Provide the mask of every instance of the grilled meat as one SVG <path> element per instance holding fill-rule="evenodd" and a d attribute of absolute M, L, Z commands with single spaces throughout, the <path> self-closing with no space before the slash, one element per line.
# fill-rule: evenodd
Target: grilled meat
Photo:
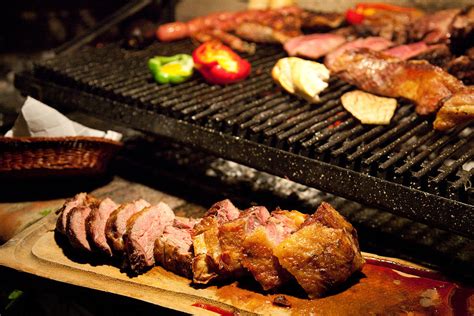
<path fill-rule="evenodd" d="M 425 51 L 420 53 L 413 57 L 413 59 L 422 60 L 426 60 L 431 64 L 443 68 L 445 68 L 448 63 L 454 58 L 449 48 L 446 44 L 436 44 L 434 45 L 429 45 Z"/>
<path fill-rule="evenodd" d="M 193 228 L 198 221 L 193 219 L 183 218 L 175 218 L 173 225 L 166 226 L 161 236 L 155 240 L 154 254 L 155 262 L 162 265 L 166 269 L 188 278 L 192 278 L 192 234 Z"/>
<path fill-rule="evenodd" d="M 58 210 L 59 216 L 57 221 L 56 230 L 57 231 L 62 234 L 66 234 L 67 218 L 68 213 L 74 208 L 80 206 L 84 205 L 88 205 L 94 202 L 96 198 L 89 196 L 85 193 L 79 193 L 72 198 L 68 199 L 60 209 Z"/>
<path fill-rule="evenodd" d="M 474 85 L 474 57 L 466 56 L 461 56 L 447 62 L 444 68 L 451 74 L 462 81 L 467 85 Z"/>
<path fill-rule="evenodd" d="M 457 79 L 444 71 L 440 68 L 432 65 L 425 61 L 403 61 L 380 52 L 371 51 L 366 49 L 355 50 L 347 51 L 339 56 L 331 66 L 331 71 L 346 81 L 357 86 L 363 90 L 384 96 L 395 97 L 403 97 L 411 100 L 416 103 L 416 112 L 422 115 L 433 113 L 439 109 L 444 99 L 463 89 L 463 84 Z"/>
<path fill-rule="evenodd" d="M 242 263 L 245 268 L 250 271 L 253 276 L 260 284 L 264 290 L 270 290 L 280 287 L 291 279 L 291 275 L 286 270 L 282 268 L 278 260 L 273 254 L 273 249 L 283 240 L 298 229 L 308 216 L 296 211 L 286 211 L 278 210 L 272 212 L 271 216 L 264 225 L 257 228 L 247 236 L 242 244 L 244 255 Z"/>
<path fill-rule="evenodd" d="M 456 16 L 460 13 L 460 9 L 448 9 L 434 12 L 434 13 L 423 16 L 412 23 L 409 28 L 409 37 L 411 41 L 418 41 L 422 40 L 429 44 L 440 43 L 446 43 L 450 37 L 450 27 Z"/>
<path fill-rule="evenodd" d="M 95 204 L 93 205 L 85 205 L 76 207 L 71 210 L 67 215 L 66 234 L 70 243 L 74 248 L 85 251 L 90 252 L 91 248 L 90 244 L 87 238 L 86 227 L 86 220 L 91 212 L 91 208 L 95 208 L 99 205 Z"/>
<path fill-rule="evenodd" d="M 124 249 L 123 235 L 125 234 L 127 227 L 127 222 L 130 217 L 136 213 L 147 207 L 151 206 L 146 200 L 141 199 L 128 203 L 122 205 L 112 212 L 107 220 L 105 232 L 107 240 L 111 248 L 115 253 L 120 254 L 124 253 L 125 247 Z"/>
<path fill-rule="evenodd" d="M 230 200 L 227 199 L 216 203 L 210 208 L 200 222 L 194 226 L 193 247 L 194 252 L 193 265 L 193 281 L 196 283 L 206 284 L 210 281 L 218 276 L 217 272 L 220 270 L 219 262 L 219 258 L 221 251 L 218 237 L 219 225 L 233 220 L 239 217 L 240 211 L 234 206 Z"/>
<path fill-rule="evenodd" d="M 459 54 L 464 54 L 466 50 L 474 46 L 474 5 L 471 5 L 460 12 L 454 19 L 451 25 L 450 30 L 451 35 L 450 42 L 451 49 L 454 53 Z"/>
<path fill-rule="evenodd" d="M 236 27 L 235 32 L 238 36 L 246 40 L 259 43 L 284 43 L 292 37 L 284 32 L 276 30 L 269 26 L 254 22 L 245 22 Z"/>
<path fill-rule="evenodd" d="M 139 212 L 131 216 L 127 222 L 127 229 L 123 237 L 126 253 L 131 269 L 137 273 L 148 267 L 153 266 L 155 262 L 154 253 L 155 241 L 162 236 L 165 227 L 172 224 L 175 218 L 174 213 L 167 204 L 160 202 L 159 204 L 146 208 Z"/>
<path fill-rule="evenodd" d="M 256 47 L 254 43 L 249 43 L 244 41 L 240 38 L 234 35 L 224 31 L 217 29 L 213 30 L 196 32 L 192 34 L 192 37 L 199 42 L 203 42 L 215 40 L 219 41 L 227 45 L 236 50 L 241 52 L 245 52 L 251 54 L 255 53 L 255 49 Z"/>
<path fill-rule="evenodd" d="M 381 51 L 387 49 L 394 44 L 390 41 L 381 37 L 369 37 L 367 38 L 363 38 L 357 39 L 353 41 L 345 43 L 335 50 L 328 54 L 326 56 L 324 63 L 330 70 L 332 70 L 332 66 L 335 61 L 340 55 L 349 50 L 360 48 L 366 48 L 375 51 Z"/>
<path fill-rule="evenodd" d="M 409 44 L 397 46 L 386 50 L 384 52 L 385 54 L 404 60 L 410 59 L 421 54 L 426 52 L 429 48 L 429 47 L 425 42 L 421 41 L 422 42 L 417 42 Z"/>
<path fill-rule="evenodd" d="M 86 221 L 86 225 L 87 235 L 90 242 L 97 249 L 109 256 L 112 256 L 112 250 L 108 244 L 106 239 L 105 232 L 106 222 L 110 215 L 118 206 L 116 203 L 109 198 L 107 198 L 100 202 L 99 207 L 91 209 L 91 212 Z"/>
<path fill-rule="evenodd" d="M 243 243 L 248 234 L 254 231 L 258 227 L 264 224 L 270 216 L 269 212 L 265 207 L 259 206 L 255 206 L 244 211 L 240 214 L 239 218 L 223 224 L 218 227 L 218 236 L 221 252 L 219 259 L 221 270 L 218 272 L 222 275 L 230 275 L 238 277 L 244 274 L 244 270 L 242 264 L 243 256 Z"/>
<path fill-rule="evenodd" d="M 362 268 L 364 261 L 360 252 L 355 229 L 327 203 L 322 203 L 316 212 L 304 222 L 301 228 L 284 240 L 274 248 L 274 253 L 282 267 L 292 274 L 311 299 L 323 295 L 327 290 L 344 282 L 355 272 Z"/>
<path fill-rule="evenodd" d="M 302 20 L 302 28 L 310 30 L 313 32 L 322 32 L 331 30 L 339 27 L 344 24 L 345 20 L 344 15 L 340 13 L 330 12 L 316 12 L 303 10 L 300 15 Z"/>
<path fill-rule="evenodd" d="M 460 124 L 470 120 L 474 119 L 474 87 L 468 87 L 452 96 L 446 101 L 438 112 L 435 119 L 434 124 L 434 128 L 438 130 L 447 130 Z"/>
<path fill-rule="evenodd" d="M 299 56 L 308 58 L 315 59 L 319 58 L 323 56 L 337 48 L 346 42 L 345 36 L 336 34 L 327 33 L 323 34 L 314 34 L 296 37 L 291 39 L 284 44 L 284 48 L 290 56 Z"/>

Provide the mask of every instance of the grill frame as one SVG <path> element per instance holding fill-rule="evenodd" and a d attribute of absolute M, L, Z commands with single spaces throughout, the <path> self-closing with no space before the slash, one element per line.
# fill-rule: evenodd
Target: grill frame
<path fill-rule="evenodd" d="M 389 155 L 391 151 L 366 155 L 393 136 L 405 132 L 398 144 L 419 132 L 425 132 L 435 148 L 450 140 L 450 136 L 432 132 L 430 122 L 417 118 L 409 105 L 397 110 L 401 124 L 390 128 L 381 126 L 369 128 L 360 124 L 341 110 L 336 97 L 351 88 L 346 85 L 333 81 L 333 89 L 328 94 L 329 102 L 317 107 L 305 105 L 286 94 L 257 98 L 249 104 L 245 102 L 263 88 L 272 90 L 275 84 L 264 74 L 254 74 L 242 84 L 225 87 L 209 87 L 200 80 L 173 87 L 151 85 L 143 86 L 143 80 L 149 79 L 150 75 L 138 69 L 129 79 L 111 81 L 111 93 L 104 94 L 98 82 L 113 79 L 113 74 L 107 72 L 106 65 L 89 63 L 87 68 L 77 69 L 74 64 L 76 56 L 68 63 L 63 61 L 57 64 L 65 70 L 58 71 L 50 66 L 54 60 L 38 64 L 33 72 L 22 72 L 15 77 L 15 84 L 22 92 L 39 98 L 60 109 L 84 111 L 119 122 L 143 131 L 204 150 L 212 154 L 250 166 L 328 192 L 411 219 L 473 238 L 474 206 L 455 199 L 437 194 L 437 188 L 430 188 L 430 184 L 436 185 L 444 181 L 442 172 L 435 178 L 427 179 L 426 174 L 430 172 L 426 165 L 416 172 L 409 167 L 398 166 L 395 170 L 396 163 L 407 155 L 393 155 L 376 170 L 372 168 L 375 160 Z M 137 52 L 135 57 L 150 56 L 158 49 L 164 50 L 163 54 L 189 49 L 189 43 L 179 42 L 164 46 L 157 44 L 148 51 Z M 180 93 L 196 93 L 197 97 L 206 92 L 214 98 L 201 103 L 179 101 Z M 424 191 L 413 188 L 404 179 L 405 172 L 414 173 L 410 178 L 418 176 L 422 185 L 429 189 Z M 252 64 L 254 68 L 284 55 L 259 58 Z M 400 181 L 386 181 L 384 174 L 389 172 L 397 174 L 398 169 Z M 132 60 L 125 60 L 117 65 L 124 68 L 140 65 Z M 473 175 L 462 175 L 457 181 L 461 185 Z M 429 152 L 420 150 L 418 159 L 426 158 Z M 69 69 L 74 69 L 72 79 L 59 73 L 68 73 Z M 107 54 L 107 50 L 90 50 L 94 54 Z M 222 109 L 235 114 L 227 117 L 222 116 Z M 291 120 L 284 122 L 285 113 L 292 113 Z M 314 150 L 313 145 L 324 140 L 328 141 Z M 336 144 L 343 144 L 338 150 L 327 151 Z M 342 123 L 327 129 L 340 119 L 346 119 Z M 346 141 L 347 136 L 360 134 L 356 138 Z M 432 159 L 433 164 L 438 165 L 444 161 Z M 354 148 L 355 152 L 345 155 L 346 151 Z M 339 161 L 347 167 L 342 167 L 333 161 Z M 465 155 L 471 158 L 470 149 Z"/>

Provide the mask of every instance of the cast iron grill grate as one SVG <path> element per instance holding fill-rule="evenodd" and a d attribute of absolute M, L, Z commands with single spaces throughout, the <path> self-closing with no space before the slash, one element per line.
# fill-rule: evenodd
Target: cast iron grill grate
<path fill-rule="evenodd" d="M 472 180 L 474 151 L 472 125 L 465 124 L 443 134 L 432 130 L 431 121 L 416 115 L 412 104 L 402 100 L 390 125 L 384 126 L 362 125 L 343 108 L 340 102 L 340 95 L 354 88 L 332 77 L 329 88 L 322 93 L 320 103 L 312 105 L 280 90 L 271 79 L 270 72 L 276 60 L 286 55 L 277 46 L 260 46 L 255 55 L 247 56 L 253 67 L 251 76 L 241 83 L 225 86 L 209 85 L 197 75 L 191 81 L 175 86 L 155 84 L 149 73 L 146 64 L 148 58 L 157 54 L 168 55 L 192 51 L 195 46 L 190 40 L 167 44 L 157 43 L 142 51 L 127 51 L 113 45 L 98 49 L 86 48 L 75 54 L 61 56 L 36 64 L 33 72 L 20 74 L 15 82 L 23 92 L 38 95 L 52 104 L 88 111 L 117 120 L 139 129 L 200 147 L 218 155 L 337 194 L 405 216 L 470 236 L 474 235 L 472 224 L 474 216 Z"/>

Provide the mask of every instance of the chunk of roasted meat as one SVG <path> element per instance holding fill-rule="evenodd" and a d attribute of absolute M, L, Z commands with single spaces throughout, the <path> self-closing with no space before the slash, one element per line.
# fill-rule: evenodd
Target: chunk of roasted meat
<path fill-rule="evenodd" d="M 334 209 L 327 203 L 322 203 L 315 213 L 305 221 L 300 229 L 281 242 L 274 250 L 274 254 L 278 259 L 283 268 L 292 274 L 311 299 L 322 295 L 328 290 L 344 282 L 355 272 L 360 270 L 364 263 L 359 248 L 356 230 Z"/>
<path fill-rule="evenodd" d="M 346 81 L 357 86 L 365 91 L 384 96 L 395 97 L 403 97 L 411 100 L 416 103 L 416 112 L 422 115 L 434 113 L 441 107 L 445 99 L 450 97 L 455 93 L 464 89 L 462 82 L 440 68 L 432 65 L 425 61 L 405 61 L 391 57 L 383 53 L 364 49 L 357 49 L 344 52 L 330 66 L 331 72 Z"/>
<path fill-rule="evenodd" d="M 411 41 L 417 41 L 422 40 L 427 43 L 447 43 L 450 37 L 450 27 L 456 16 L 460 13 L 461 9 L 448 9 L 446 10 L 441 10 L 424 16 L 418 19 L 411 24 L 409 30 L 409 37 Z"/>
<path fill-rule="evenodd" d="M 434 128 L 438 130 L 447 130 L 460 124 L 473 119 L 474 117 L 474 87 L 469 87 L 455 94 L 446 101 L 438 112 L 435 119 L 434 124 Z"/>
<path fill-rule="evenodd" d="M 291 275 L 281 266 L 278 260 L 273 254 L 274 248 L 286 238 L 298 229 L 308 216 L 297 211 L 290 211 L 278 210 L 272 212 L 271 216 L 264 225 L 257 228 L 252 233 L 248 234 L 242 244 L 244 254 L 243 259 L 243 266 L 250 271 L 253 276 L 260 284 L 264 290 L 271 290 L 280 287 L 291 279 Z"/>

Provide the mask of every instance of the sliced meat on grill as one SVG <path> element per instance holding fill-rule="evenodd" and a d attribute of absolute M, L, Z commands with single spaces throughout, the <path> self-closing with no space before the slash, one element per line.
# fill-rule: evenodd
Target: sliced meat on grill
<path fill-rule="evenodd" d="M 139 212 L 131 216 L 127 222 L 127 229 L 123 237 L 126 254 L 131 270 L 139 272 L 148 267 L 153 266 L 155 262 L 154 253 L 155 242 L 163 233 L 165 226 L 172 225 L 175 218 L 174 212 L 167 204 L 160 202 L 159 204 L 146 208 Z"/>
<path fill-rule="evenodd" d="M 143 208 L 151 206 L 148 202 L 142 199 L 140 199 L 129 203 L 123 204 L 118 208 L 111 213 L 107 221 L 106 226 L 105 232 L 107 241 L 112 250 L 118 254 L 122 254 L 125 250 L 124 248 L 123 235 L 125 234 L 127 227 L 127 222 L 130 217 L 136 213 L 140 212 Z"/>
<path fill-rule="evenodd" d="M 435 119 L 434 124 L 435 129 L 440 130 L 447 130 L 460 124 L 470 120 L 474 119 L 474 87 L 469 87 L 462 91 L 455 94 L 445 102 L 441 108 L 438 112 Z"/>
<path fill-rule="evenodd" d="M 464 85 L 474 85 L 474 57 L 466 56 L 460 56 L 448 62 L 445 67 L 448 72 L 453 75 L 457 78 L 463 81 Z M 474 52 L 474 48 L 472 51 Z"/>
<path fill-rule="evenodd" d="M 426 60 L 431 64 L 443 68 L 445 68 L 448 62 L 454 58 L 449 48 L 446 44 L 437 44 L 435 45 L 429 45 L 427 49 L 423 52 L 419 53 L 418 55 L 414 56 L 414 59 L 421 60 Z"/>
<path fill-rule="evenodd" d="M 431 14 L 426 15 L 417 20 L 413 22 L 409 29 L 409 34 L 410 40 L 415 41 L 423 40 L 427 43 L 440 43 L 448 41 L 450 34 L 450 27 L 455 17 L 460 13 L 460 9 L 449 9 L 437 11 Z"/>
<path fill-rule="evenodd" d="M 56 231 L 62 234 L 66 234 L 67 214 L 74 208 L 80 206 L 90 204 L 96 199 L 90 196 L 85 193 L 79 193 L 72 198 L 68 199 L 61 208 L 58 212 L 59 214 L 56 225 Z"/>
<path fill-rule="evenodd" d="M 296 37 L 289 40 L 284 44 L 284 48 L 290 56 L 298 56 L 316 59 L 323 56 L 337 48 L 346 42 L 345 37 L 341 35 L 328 33 L 322 34 L 314 34 L 303 36 Z"/>
<path fill-rule="evenodd" d="M 105 234 L 105 230 L 107 221 L 110 215 L 118 206 L 116 203 L 109 198 L 107 198 L 100 202 L 99 207 L 92 209 L 92 210 L 86 222 L 86 227 L 88 238 L 91 244 L 97 249 L 108 256 L 112 256 L 112 250 L 107 242 Z"/>
<path fill-rule="evenodd" d="M 244 274 L 244 270 L 242 265 L 242 261 L 244 256 L 243 251 L 243 243 L 246 237 L 258 227 L 266 223 L 270 215 L 267 209 L 262 206 L 254 206 L 242 212 L 238 219 L 225 223 L 219 226 L 218 237 L 221 250 L 220 261 L 219 267 L 221 268 L 220 274 L 227 276 L 231 276 L 238 277 Z"/>
<path fill-rule="evenodd" d="M 292 274 L 310 298 L 319 297 L 328 290 L 344 282 L 356 271 L 360 270 L 364 263 L 359 248 L 356 230 L 334 209 L 327 203 L 322 203 L 315 213 L 304 222 L 300 229 L 282 241 L 279 245 L 274 248 L 274 253 L 282 267 Z"/>
<path fill-rule="evenodd" d="M 397 46 L 384 51 L 385 54 L 404 60 L 406 60 L 412 58 L 425 52 L 429 49 L 429 47 L 426 43 L 421 41 L 422 42 L 418 42 L 404 45 Z"/>
<path fill-rule="evenodd" d="M 224 223 L 235 219 L 239 217 L 240 211 L 234 206 L 230 200 L 227 199 L 216 203 L 211 207 L 199 223 L 195 225 L 194 229 L 193 244 L 194 255 L 193 262 L 193 282 L 202 284 L 206 284 L 210 281 L 218 276 L 217 272 L 220 268 L 220 264 L 219 259 L 221 252 L 218 236 L 218 226 Z"/>
<path fill-rule="evenodd" d="M 403 61 L 397 58 L 391 57 L 383 53 L 364 49 L 347 51 L 339 56 L 332 66 L 331 71 L 345 81 L 355 85 L 365 91 L 383 96 L 394 97 L 403 97 L 411 100 L 416 103 L 416 111 L 418 114 L 425 115 L 436 112 L 441 106 L 445 99 L 450 97 L 455 93 L 465 88 L 462 82 L 440 68 L 432 65 L 425 61 Z"/>
<path fill-rule="evenodd" d="M 91 247 L 87 237 L 86 226 L 86 221 L 92 210 L 98 208 L 98 203 L 93 203 L 89 205 L 84 205 L 73 208 L 67 215 L 66 234 L 70 243 L 74 248 L 89 252 L 91 251 Z"/>
<path fill-rule="evenodd" d="M 192 278 L 192 236 L 193 228 L 198 221 L 198 220 L 186 218 L 175 218 L 173 225 L 166 226 L 162 236 L 155 240 L 154 256 L 156 264 L 161 264 L 166 269 L 188 278 Z"/>
<path fill-rule="evenodd" d="M 394 43 L 384 38 L 380 37 L 369 37 L 365 38 L 360 38 L 350 42 L 345 43 L 331 53 L 327 54 L 324 63 L 331 71 L 332 66 L 338 57 L 347 51 L 359 48 L 366 48 L 375 51 L 381 51 L 393 46 Z"/>
<path fill-rule="evenodd" d="M 263 226 L 257 228 L 251 233 L 247 235 L 242 245 L 244 254 L 242 263 L 245 268 L 250 271 L 253 276 L 261 285 L 264 290 L 270 290 L 279 287 L 287 282 L 292 277 L 286 270 L 282 268 L 277 259 L 273 254 L 273 249 L 285 238 L 298 229 L 308 216 L 296 211 L 288 211 L 278 210 L 272 212 L 271 216 Z"/>

